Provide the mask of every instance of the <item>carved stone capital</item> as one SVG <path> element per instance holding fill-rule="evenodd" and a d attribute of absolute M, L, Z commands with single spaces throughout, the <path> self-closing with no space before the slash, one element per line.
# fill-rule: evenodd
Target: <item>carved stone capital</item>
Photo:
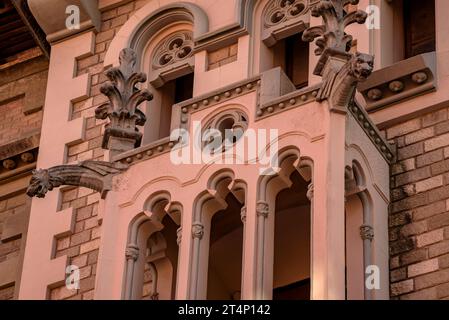
<path fill-rule="evenodd" d="M 247 214 L 247 210 L 246 206 L 243 206 L 241 209 L 241 214 L 240 212 L 241 218 L 241 220 L 244 224 L 246 221 Z"/>
<path fill-rule="evenodd" d="M 362 225 L 360 228 L 360 235 L 363 240 L 368 240 L 372 241 L 374 238 L 374 230 L 372 226 L 366 225 Z"/>
<path fill-rule="evenodd" d="M 125 254 L 127 260 L 131 260 L 131 259 L 135 261 L 138 259 L 139 255 L 139 247 L 135 244 L 129 244 L 126 249 Z"/>
<path fill-rule="evenodd" d="M 256 207 L 256 212 L 258 216 L 262 216 L 265 218 L 267 218 L 269 213 L 269 205 L 267 202 L 263 201 L 258 201 Z"/>
<path fill-rule="evenodd" d="M 309 201 L 312 201 L 314 194 L 314 184 L 312 183 L 311 182 L 308 186 L 307 193 L 306 192 L 306 197 L 307 197 Z"/>
<path fill-rule="evenodd" d="M 182 238 L 182 227 L 181 227 L 177 229 L 177 245 L 179 246 L 181 244 Z"/>
<path fill-rule="evenodd" d="M 192 236 L 193 238 L 197 238 L 201 240 L 203 238 L 204 234 L 204 225 L 200 222 L 194 222 L 192 226 Z"/>

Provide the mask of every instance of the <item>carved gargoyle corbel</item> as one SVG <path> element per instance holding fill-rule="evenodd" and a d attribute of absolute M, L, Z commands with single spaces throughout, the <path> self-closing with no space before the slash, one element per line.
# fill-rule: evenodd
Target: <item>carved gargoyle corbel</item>
<path fill-rule="evenodd" d="M 303 40 L 311 42 L 318 38 L 315 42 L 318 48 L 315 50 L 315 54 L 321 56 L 313 73 L 323 77 L 323 83 L 317 95 L 317 101 L 329 100 L 331 110 L 339 110 L 345 113 L 349 103 L 353 100 L 356 88 L 358 82 L 363 81 L 372 73 L 374 60 L 373 56 L 367 54 L 357 53 L 353 54 L 349 52 L 352 42 L 352 36 L 345 33 L 345 28 L 349 25 L 357 22 L 361 24 L 366 21 L 367 15 L 365 11 L 359 10 L 349 13 L 347 13 L 344 7 L 348 4 L 356 5 L 360 0 L 321 0 L 312 8 L 311 13 L 314 17 L 323 17 L 324 25 L 308 28 L 303 34 Z"/>
<path fill-rule="evenodd" d="M 89 161 L 84 161 L 77 165 L 63 165 L 57 166 L 47 169 L 34 170 L 33 175 L 27 190 L 27 195 L 31 197 L 35 197 L 44 198 L 47 192 L 64 185 L 79 186 L 88 188 L 100 192 L 103 199 L 108 191 L 112 189 L 112 180 L 113 176 L 118 174 L 127 169 L 128 166 L 122 163 L 114 163 L 99 161 Z"/>
<path fill-rule="evenodd" d="M 101 92 L 109 98 L 109 102 L 102 105 L 95 110 L 95 115 L 97 119 L 105 119 L 109 118 L 110 122 L 106 124 L 102 147 L 111 151 L 112 155 L 123 152 L 128 151 L 140 146 L 141 142 L 142 136 L 137 127 L 145 125 L 146 119 L 145 114 L 137 108 L 143 101 L 150 101 L 154 98 L 148 90 L 141 90 L 136 87 L 137 84 L 146 82 L 147 78 L 146 73 L 135 72 L 135 68 L 137 57 L 135 51 L 129 48 L 124 48 L 119 55 L 120 67 L 108 69 L 105 74 L 110 81 L 106 82 L 101 88 Z"/>

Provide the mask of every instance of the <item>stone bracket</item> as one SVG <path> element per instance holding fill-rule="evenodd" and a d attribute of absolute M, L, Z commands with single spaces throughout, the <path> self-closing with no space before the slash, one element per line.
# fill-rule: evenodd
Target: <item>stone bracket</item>
<path fill-rule="evenodd" d="M 358 85 L 358 89 L 365 98 L 367 105 L 366 110 L 373 111 L 425 93 L 434 91 L 437 87 L 436 70 L 436 53 L 432 52 L 419 55 L 374 72 L 367 81 Z"/>
<path fill-rule="evenodd" d="M 99 161 L 84 161 L 77 165 L 66 165 L 56 166 L 48 169 L 38 170 L 34 171 L 30 184 L 27 190 L 27 194 L 31 197 L 36 196 L 40 198 L 44 198 L 47 192 L 64 185 L 79 186 L 85 187 L 102 193 L 102 198 L 106 197 L 106 193 L 112 189 L 112 177 L 126 170 L 128 166 L 119 162 L 114 163 Z"/>

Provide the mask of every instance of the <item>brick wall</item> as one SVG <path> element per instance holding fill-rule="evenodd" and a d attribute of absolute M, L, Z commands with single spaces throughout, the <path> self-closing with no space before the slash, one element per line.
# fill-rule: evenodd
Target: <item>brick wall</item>
<path fill-rule="evenodd" d="M 449 299 L 449 126 L 448 109 L 442 109 L 411 120 L 390 128 L 386 132 L 388 139 L 395 143 L 398 149 L 398 163 L 392 166 L 391 173 L 391 194 L 392 200 L 390 216 L 390 269 L 391 295 L 392 299 Z"/>
<path fill-rule="evenodd" d="M 6 144 L 35 132 L 41 128 L 42 118 L 42 111 L 40 111 L 26 115 L 23 113 L 22 98 L 18 98 L 5 103 L 0 103 L 0 110 L 2 114 L 0 118 L 0 145 Z"/>
<path fill-rule="evenodd" d="M 13 216 L 21 214 L 21 210 L 29 210 L 25 209 L 27 200 L 25 194 L 20 194 L 18 195 L 14 195 L 0 201 L 0 239 L 2 239 L 3 231 L 4 231 L 7 220 Z M 2 270 L 7 260 L 19 259 L 22 242 L 22 237 L 19 236 L 0 241 L 0 270 L 7 274 L 11 271 L 9 267 L 8 270 Z M 0 275 L 0 300 L 14 299 L 15 287 L 15 275 L 8 274 Z"/>
<path fill-rule="evenodd" d="M 219 49 L 215 51 L 208 52 L 208 69 L 210 70 L 215 69 L 221 66 L 237 61 L 238 47 L 238 43 Z"/>
<path fill-rule="evenodd" d="M 13 299 L 17 297 L 27 230 L 30 207 L 30 201 L 25 193 L 25 189 L 31 176 L 31 171 L 34 167 L 36 158 L 38 152 L 39 134 L 42 122 L 42 109 L 44 105 L 48 70 L 48 62 L 40 49 L 36 47 L 23 52 L 7 63 L 0 65 L 0 202 L 0 300 Z"/>

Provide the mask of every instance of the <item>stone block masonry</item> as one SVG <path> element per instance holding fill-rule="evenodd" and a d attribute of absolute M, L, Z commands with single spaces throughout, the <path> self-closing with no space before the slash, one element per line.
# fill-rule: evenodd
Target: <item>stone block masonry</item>
<path fill-rule="evenodd" d="M 449 299 L 449 109 L 441 109 L 386 129 L 386 137 L 397 146 L 398 162 L 391 167 L 391 195 L 392 199 L 389 224 L 390 230 L 390 291 L 392 299 Z"/>

